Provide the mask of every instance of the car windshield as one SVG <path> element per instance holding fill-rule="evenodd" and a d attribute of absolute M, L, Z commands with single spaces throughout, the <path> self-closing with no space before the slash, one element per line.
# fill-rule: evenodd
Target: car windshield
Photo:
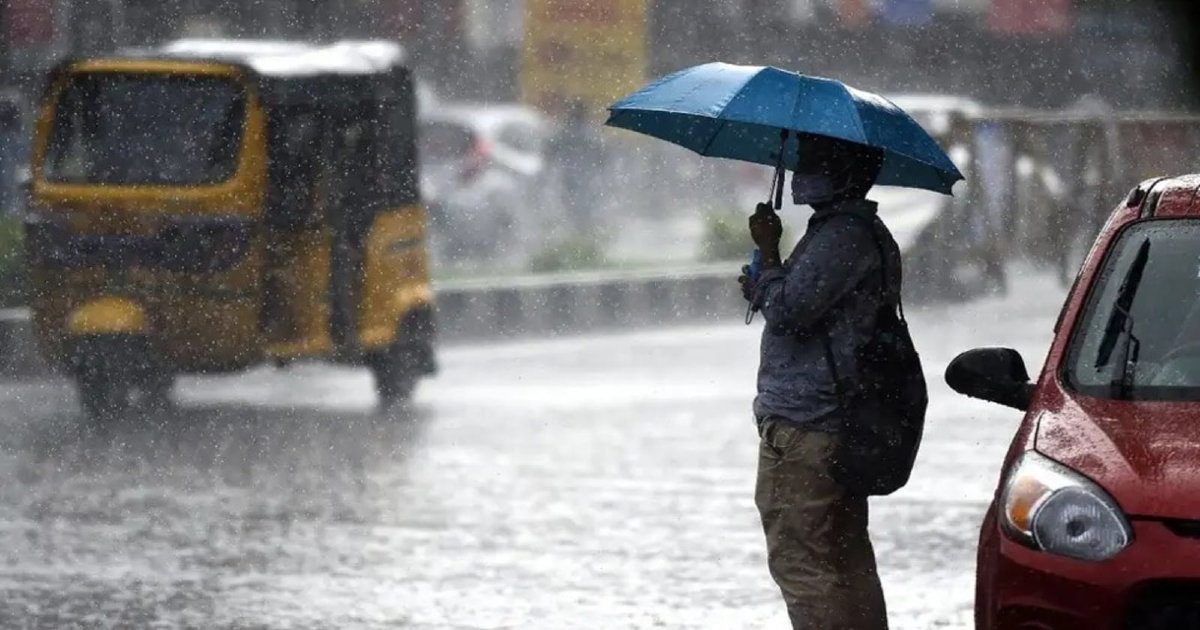
<path fill-rule="evenodd" d="M 1068 385 L 1078 392 L 1098 397 L 1152 400 L 1200 400 L 1200 220 L 1154 220 L 1129 227 L 1115 243 L 1092 290 L 1068 350 L 1064 376 Z"/>
<path fill-rule="evenodd" d="M 245 113 L 245 99 L 242 88 L 232 80 L 208 77 L 151 76 L 104 73 L 76 74 L 59 96 L 44 171 L 47 180 L 68 183 L 109 184 L 188 185 L 220 183 L 235 173 Z"/>

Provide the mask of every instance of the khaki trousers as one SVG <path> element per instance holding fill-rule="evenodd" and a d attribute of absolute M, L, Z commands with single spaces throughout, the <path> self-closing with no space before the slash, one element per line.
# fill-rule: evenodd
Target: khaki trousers
<path fill-rule="evenodd" d="M 868 533 L 868 497 L 848 495 L 828 473 L 837 437 L 834 433 L 805 430 L 781 420 L 767 419 L 763 423 L 755 498 L 766 536 L 769 572 L 780 588 L 794 630 L 887 630 L 886 608 L 873 549 Z"/>

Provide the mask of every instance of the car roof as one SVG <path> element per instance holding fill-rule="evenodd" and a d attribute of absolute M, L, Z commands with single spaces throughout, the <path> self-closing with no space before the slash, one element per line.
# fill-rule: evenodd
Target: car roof
<path fill-rule="evenodd" d="M 1197 197 L 1200 192 L 1200 174 L 1189 174 L 1172 177 L 1149 180 L 1139 185 L 1131 195 L 1131 201 L 1139 201 L 1143 207 L 1143 216 L 1162 217 L 1200 217 L 1200 201 Z M 1137 199 L 1139 194 L 1143 196 L 1145 200 Z"/>
<path fill-rule="evenodd" d="M 517 121 L 538 125 L 547 125 L 547 119 L 540 113 L 527 106 L 513 103 L 500 103 L 440 102 L 436 108 L 424 114 L 421 119 L 430 122 L 447 122 L 460 124 L 479 130 L 489 131 L 506 122 Z"/>
<path fill-rule="evenodd" d="M 282 78 L 295 78 L 324 75 L 367 75 L 381 73 L 407 63 L 406 51 L 399 43 L 387 40 L 342 40 L 327 44 L 319 44 L 288 40 L 264 40 L 209 38 L 189 38 L 170 41 L 156 47 L 130 48 L 121 51 L 121 56 L 140 58 L 162 58 L 203 61 L 222 61 L 246 66 L 262 76 Z"/>
<path fill-rule="evenodd" d="M 884 97 L 902 109 L 909 112 L 918 112 L 941 113 L 957 112 L 969 115 L 976 115 L 984 109 L 981 103 L 969 97 L 950 94 L 924 93 L 884 93 Z"/>
<path fill-rule="evenodd" d="M 950 94 L 913 93 L 882 94 L 888 100 L 905 112 L 929 131 L 935 134 L 946 134 L 950 129 L 952 117 L 956 115 L 969 118 L 980 115 L 985 109 L 981 103 L 968 97 Z"/>

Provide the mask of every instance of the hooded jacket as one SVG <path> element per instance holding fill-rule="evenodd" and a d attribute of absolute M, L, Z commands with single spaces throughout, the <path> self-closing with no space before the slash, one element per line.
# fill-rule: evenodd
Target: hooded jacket
<path fill-rule="evenodd" d="M 877 215 L 877 204 L 866 199 L 837 202 L 814 213 L 802 238 L 782 266 L 763 271 L 756 285 L 753 300 L 764 320 L 754 413 L 759 422 L 770 416 L 818 430 L 834 430 L 840 424 L 839 403 L 823 337 L 828 334 L 838 376 L 852 379 L 856 369 L 855 351 L 871 337 L 885 287 L 879 246 L 868 227 L 873 222 L 889 264 L 889 275 L 899 283 L 900 250 Z M 887 287 L 890 293 L 899 294 L 899 286 Z M 855 214 L 869 221 L 858 220 L 849 214 Z"/>

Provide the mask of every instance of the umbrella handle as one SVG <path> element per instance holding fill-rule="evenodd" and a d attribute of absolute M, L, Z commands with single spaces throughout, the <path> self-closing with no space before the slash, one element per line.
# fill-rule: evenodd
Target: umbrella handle
<path fill-rule="evenodd" d="M 785 168 L 784 165 L 784 154 L 788 133 L 788 129 L 781 129 L 781 141 L 777 164 L 772 182 L 771 192 L 767 204 L 773 204 L 775 210 L 781 209 L 782 205 L 782 200 Z"/>
<path fill-rule="evenodd" d="M 781 166 L 776 169 L 775 179 L 776 177 L 776 183 L 774 187 L 774 209 L 777 210 L 781 209 L 782 205 L 782 199 L 784 183 L 784 170 Z"/>
<path fill-rule="evenodd" d="M 782 198 L 784 182 L 784 152 L 788 134 L 788 129 L 781 129 L 781 144 L 777 163 L 767 204 L 772 205 L 777 212 L 782 206 Z M 757 248 L 752 251 L 751 262 L 749 268 L 750 278 L 756 281 L 761 271 L 761 251 Z M 753 320 L 754 314 L 758 309 L 753 303 L 748 305 L 745 322 L 748 326 Z"/>

